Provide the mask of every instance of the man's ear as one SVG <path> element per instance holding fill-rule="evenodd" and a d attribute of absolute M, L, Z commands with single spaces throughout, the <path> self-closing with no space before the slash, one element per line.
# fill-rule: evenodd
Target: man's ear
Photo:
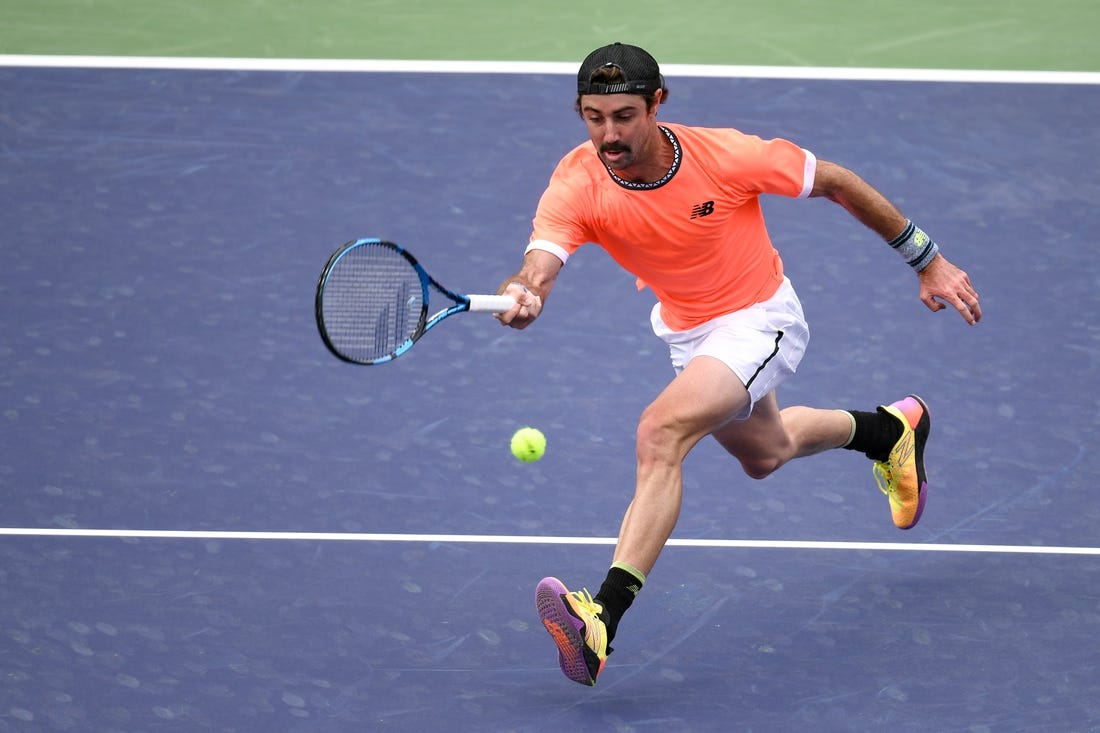
<path fill-rule="evenodd" d="M 658 89 L 653 94 L 653 100 L 649 111 L 655 113 L 660 104 L 664 103 L 666 97 L 666 93 L 664 89 Z"/>

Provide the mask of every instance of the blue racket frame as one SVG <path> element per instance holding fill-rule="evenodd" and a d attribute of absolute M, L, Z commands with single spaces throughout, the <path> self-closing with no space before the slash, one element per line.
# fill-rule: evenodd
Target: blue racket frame
<path fill-rule="evenodd" d="M 492 312 L 502 312 L 512 307 L 516 302 L 509 296 L 491 295 L 468 295 L 455 292 L 443 286 L 428 273 L 413 254 L 399 244 L 377 238 L 360 238 L 344 244 L 330 257 L 321 274 L 316 291 L 315 308 L 316 319 L 321 337 L 327 348 L 336 356 L 346 362 L 363 365 L 371 365 L 389 362 L 405 353 L 427 332 L 450 316 L 467 311 Z M 327 331 L 323 311 L 324 293 L 326 285 L 343 258 L 353 251 L 364 246 L 388 248 L 401 255 L 416 272 L 421 288 L 421 310 L 415 330 L 389 354 L 369 359 L 359 359 L 342 352 L 333 342 Z M 429 316 L 430 290 L 434 289 L 454 303 Z"/>

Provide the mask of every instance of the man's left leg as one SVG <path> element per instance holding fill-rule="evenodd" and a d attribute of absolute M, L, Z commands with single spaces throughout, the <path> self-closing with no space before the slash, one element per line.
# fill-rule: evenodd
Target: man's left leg
<path fill-rule="evenodd" d="M 802 406 L 787 407 L 779 412 L 773 392 L 757 403 L 750 419 L 730 423 L 716 432 L 715 437 L 726 450 L 739 459 L 746 473 L 755 478 L 763 478 L 790 460 L 835 448 L 845 448 L 863 453 L 874 462 L 873 471 L 880 488 L 888 497 L 894 525 L 901 529 L 909 529 L 919 521 L 925 505 L 928 485 L 924 467 L 924 450 L 930 430 L 930 416 L 927 406 L 919 396 L 911 395 L 871 412 L 811 408 Z"/>

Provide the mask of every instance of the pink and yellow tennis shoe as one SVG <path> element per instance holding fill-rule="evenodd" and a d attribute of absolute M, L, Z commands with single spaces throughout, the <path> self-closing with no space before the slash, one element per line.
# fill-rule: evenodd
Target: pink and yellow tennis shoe
<path fill-rule="evenodd" d="M 546 577 L 536 587 L 536 603 L 538 615 L 557 646 L 559 653 L 559 664 L 563 673 L 571 680 L 589 686 L 595 685 L 597 676 L 603 668 L 608 654 L 613 650 L 607 645 L 607 631 L 604 621 L 598 616 L 603 610 L 601 605 L 595 602 L 586 590 L 571 592 L 556 578 Z"/>
<path fill-rule="evenodd" d="M 898 419 L 902 426 L 902 434 L 892 448 L 886 461 L 876 461 L 873 466 L 873 473 L 881 491 L 888 496 L 893 522 L 900 529 L 909 529 L 916 525 L 922 514 L 926 500 L 928 487 L 923 460 L 924 449 L 930 430 L 930 416 L 926 404 L 917 395 L 911 395 L 888 406 L 879 406 L 879 410 Z"/>

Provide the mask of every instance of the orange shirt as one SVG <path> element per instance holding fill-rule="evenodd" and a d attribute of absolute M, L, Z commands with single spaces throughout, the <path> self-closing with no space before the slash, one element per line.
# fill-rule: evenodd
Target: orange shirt
<path fill-rule="evenodd" d="M 529 248 L 550 251 L 564 261 L 584 243 L 597 243 L 619 264 L 638 278 L 638 287 L 650 286 L 660 300 L 664 322 L 674 330 L 685 330 L 724 314 L 742 309 L 772 297 L 783 278 L 782 261 L 770 241 L 757 196 L 766 193 L 805 198 L 811 191 L 816 168 L 814 155 L 783 139 L 766 140 L 731 129 L 708 129 L 661 122 L 661 127 L 676 149 L 676 160 L 666 177 L 652 184 L 636 184 L 619 179 L 603 164 L 589 141 L 579 146 L 562 158 L 538 204 Z"/>

